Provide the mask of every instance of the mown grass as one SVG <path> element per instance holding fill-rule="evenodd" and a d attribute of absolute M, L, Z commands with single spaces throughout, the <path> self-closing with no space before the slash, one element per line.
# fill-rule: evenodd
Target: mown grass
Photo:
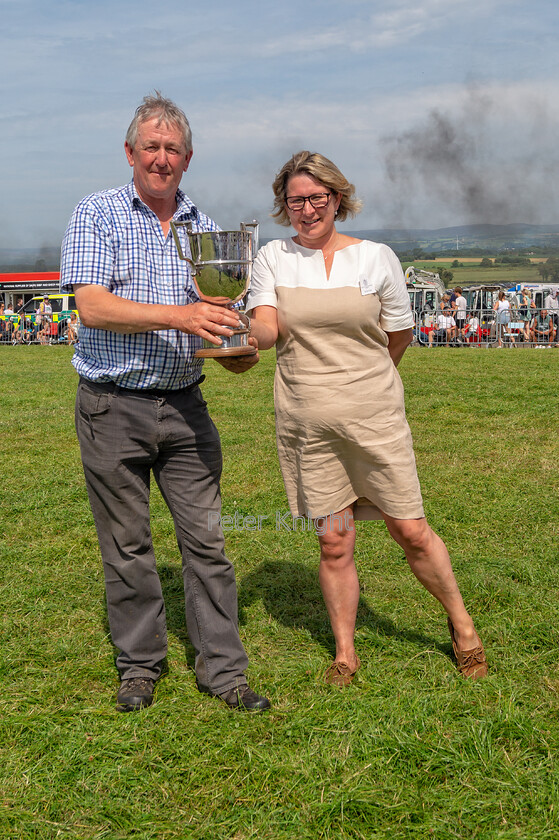
<path fill-rule="evenodd" d="M 0 347 L 2 413 L 0 584 L 3 603 L 0 718 L 0 837 L 17 839 L 70 838 L 123 840 L 128 838 L 265 839 L 476 838 L 483 840 L 555 840 L 559 833 L 558 502 L 557 368 L 559 353 L 410 348 L 401 366 L 428 518 L 449 544 L 463 593 L 486 645 L 492 675 L 478 684 L 464 682 L 455 672 L 442 609 L 418 586 L 381 523 L 359 523 L 357 558 L 362 587 L 356 639 L 364 668 L 346 692 L 322 685 L 320 676 L 332 657 L 333 643 L 317 582 L 317 552 L 313 533 L 277 529 L 275 515 L 287 510 L 275 452 L 272 398 L 273 352 L 246 376 L 234 377 L 209 362 L 204 390 L 222 436 L 225 457 L 224 514 L 266 516 L 261 531 L 228 530 L 226 543 L 238 575 L 241 632 L 251 659 L 250 682 L 271 697 L 274 710 L 262 716 L 230 713 L 222 704 L 197 692 L 184 624 L 180 568 L 172 527 L 158 492 L 153 493 L 153 529 L 167 606 L 170 644 L 168 676 L 158 685 L 155 705 L 142 712 L 124 716 L 113 709 L 117 684 L 104 604 L 102 573 L 73 430 L 74 373 L 70 365 L 71 348 L 61 347 Z"/>
<path fill-rule="evenodd" d="M 413 263 L 416 270 L 421 268 L 431 272 L 436 272 L 439 267 L 448 268 L 452 271 L 453 277 L 452 282 L 446 285 L 453 286 L 460 285 L 466 287 L 470 285 L 481 285 L 506 284 L 511 286 L 520 283 L 542 283 L 542 277 L 538 270 L 542 262 L 535 261 L 528 265 L 516 265 L 499 264 L 488 267 L 480 267 L 481 257 L 474 262 L 467 260 L 462 261 L 458 258 L 460 265 L 452 266 L 453 260 L 441 260 L 427 261 L 419 260 Z M 407 264 L 403 267 L 407 269 Z"/>

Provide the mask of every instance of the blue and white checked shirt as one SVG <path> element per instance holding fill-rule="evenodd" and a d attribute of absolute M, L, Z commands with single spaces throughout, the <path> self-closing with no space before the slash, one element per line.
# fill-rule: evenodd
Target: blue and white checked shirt
<path fill-rule="evenodd" d="M 170 230 L 166 238 L 155 213 L 142 202 L 132 182 L 124 187 L 96 193 L 85 198 L 76 207 L 63 240 L 61 266 L 61 289 L 70 292 L 74 283 L 102 285 L 117 296 L 143 303 L 182 305 L 195 302 L 199 299 L 192 282 L 188 263 L 180 259 Z M 89 380 L 104 382 L 112 381 L 123 387 L 137 389 L 155 388 L 173 390 L 188 386 L 201 377 L 202 359 L 194 359 L 194 353 L 201 345 L 201 338 L 174 330 L 162 330 L 144 333 L 124 334 L 81 326 L 78 341 L 72 362 L 78 373 Z M 193 230 L 202 232 L 220 230 L 212 219 L 201 213 L 182 191 L 178 190 L 174 221 L 191 221 Z M 185 228 L 179 231 L 184 235 L 183 252 L 190 253 Z"/>

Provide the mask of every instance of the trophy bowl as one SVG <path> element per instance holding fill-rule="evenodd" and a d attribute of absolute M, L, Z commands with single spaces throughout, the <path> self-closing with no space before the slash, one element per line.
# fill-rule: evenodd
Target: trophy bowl
<path fill-rule="evenodd" d="M 257 245 L 258 222 L 242 224 L 240 230 L 226 231 L 194 232 L 190 222 L 171 222 L 171 228 L 180 259 L 186 260 L 190 265 L 194 284 L 201 300 L 217 305 L 231 307 L 245 296 L 249 286 L 253 261 Z M 257 350 L 248 343 L 248 329 L 243 327 L 233 330 L 232 336 L 221 336 L 222 344 L 217 346 L 204 339 L 202 348 L 196 351 L 195 357 L 237 356 L 254 354 Z M 179 231 L 180 227 L 186 227 L 190 256 L 186 255 L 180 240 Z"/>

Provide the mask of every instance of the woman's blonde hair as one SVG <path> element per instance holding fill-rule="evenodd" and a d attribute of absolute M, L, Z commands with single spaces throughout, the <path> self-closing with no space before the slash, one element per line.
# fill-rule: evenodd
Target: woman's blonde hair
<path fill-rule="evenodd" d="M 271 215 L 279 225 L 289 226 L 290 222 L 285 203 L 288 183 L 290 178 L 298 174 L 306 174 L 323 184 L 326 189 L 342 196 L 337 213 L 337 219 L 343 221 L 349 216 L 355 216 L 362 209 L 362 202 L 354 196 L 355 188 L 331 161 L 319 153 L 303 150 L 293 155 L 291 159 L 287 161 L 278 173 L 273 183 L 274 198 L 274 210 Z"/>

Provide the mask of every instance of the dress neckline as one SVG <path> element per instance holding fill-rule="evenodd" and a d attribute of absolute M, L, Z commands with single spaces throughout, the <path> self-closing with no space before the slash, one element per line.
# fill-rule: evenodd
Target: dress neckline
<path fill-rule="evenodd" d="M 288 241 L 296 248 L 301 250 L 308 251 L 312 253 L 319 253 L 322 255 L 322 248 L 309 248 L 300 244 L 295 242 L 292 236 Z M 332 252 L 334 254 L 363 244 L 367 240 L 361 240 L 349 244 Z"/>
<path fill-rule="evenodd" d="M 334 265 L 336 254 L 342 252 L 346 251 L 350 248 L 362 245 L 365 240 L 361 240 L 349 244 L 332 252 L 328 257 L 325 257 L 322 248 L 308 248 L 295 242 L 293 238 L 288 241 L 290 241 L 295 248 L 307 253 L 319 255 L 325 272 L 327 283 L 330 279 L 331 274 L 334 269 Z"/>

